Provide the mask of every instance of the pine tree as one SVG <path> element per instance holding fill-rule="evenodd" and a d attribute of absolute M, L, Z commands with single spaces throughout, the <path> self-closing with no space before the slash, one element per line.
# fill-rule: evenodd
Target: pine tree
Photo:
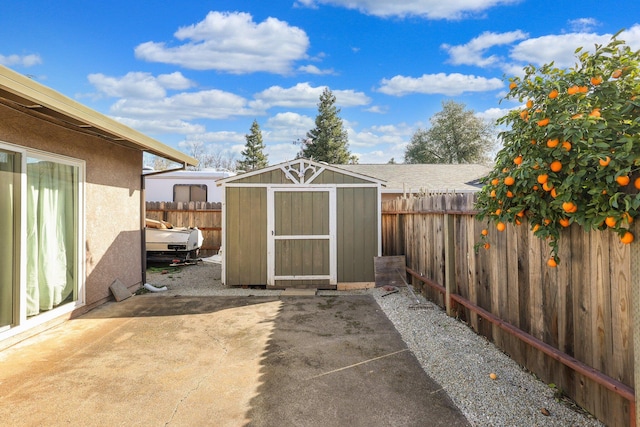
<path fill-rule="evenodd" d="M 263 168 L 268 166 L 268 155 L 264 153 L 265 146 L 263 142 L 262 135 L 258 122 L 254 120 L 250 130 L 250 134 L 245 135 L 246 142 L 245 149 L 241 152 L 243 159 L 238 162 L 238 169 L 246 171 L 251 171 Z"/>
<path fill-rule="evenodd" d="M 330 89 L 326 88 L 320 96 L 320 101 L 318 104 L 318 114 L 315 120 L 316 128 L 306 133 L 306 140 L 297 142 L 303 146 L 298 156 L 331 164 L 347 164 L 352 157 L 348 147 L 348 138 L 347 133 L 343 128 L 343 124 L 342 120 L 339 116 L 340 110 L 335 105 L 336 98 L 332 93 Z"/>

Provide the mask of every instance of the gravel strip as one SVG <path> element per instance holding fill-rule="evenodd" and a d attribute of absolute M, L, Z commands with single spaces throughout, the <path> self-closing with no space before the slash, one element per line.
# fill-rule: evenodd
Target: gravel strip
<path fill-rule="evenodd" d="M 417 302 L 406 288 L 400 288 L 399 292 L 382 297 L 388 292 L 379 288 L 370 290 L 352 291 L 318 291 L 319 296 L 355 294 L 371 294 L 400 334 L 427 374 L 438 382 L 464 414 L 473 426 L 604 426 L 588 414 L 575 411 L 565 402 L 555 400 L 554 390 L 528 373 L 491 343 L 461 322 L 448 316 L 436 305 L 419 296 L 421 309 L 411 309 Z M 196 265 L 176 268 L 152 269 L 147 272 L 147 283 L 157 287 L 166 286 L 168 290 L 157 295 L 170 296 L 180 295 L 187 296 L 209 295 L 228 296 L 279 296 L 281 291 L 274 290 L 231 288 L 223 286 L 220 281 L 220 265 L 216 263 L 202 262 Z M 495 380 L 490 378 L 491 373 L 498 375 Z"/>

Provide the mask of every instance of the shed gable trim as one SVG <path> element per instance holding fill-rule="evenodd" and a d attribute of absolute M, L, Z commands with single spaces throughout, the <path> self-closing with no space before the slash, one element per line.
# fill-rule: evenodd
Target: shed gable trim
<path fill-rule="evenodd" d="M 256 182 L 242 182 L 246 179 L 278 170 L 282 172 L 287 179 L 294 185 L 304 185 L 311 184 L 325 171 L 331 171 L 365 181 L 366 183 L 359 185 L 367 185 L 367 183 L 375 185 L 384 185 L 385 181 L 368 176 L 356 173 L 327 164 L 321 163 L 306 159 L 297 159 L 292 161 L 288 161 L 258 170 L 218 180 L 216 185 L 221 186 L 230 184 L 246 186 L 255 186 Z M 328 185 L 326 182 L 318 185 Z"/>

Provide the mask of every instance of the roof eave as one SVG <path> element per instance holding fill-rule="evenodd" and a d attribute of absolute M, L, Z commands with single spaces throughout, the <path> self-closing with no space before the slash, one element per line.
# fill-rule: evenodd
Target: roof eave
<path fill-rule="evenodd" d="M 141 133 L 77 102 L 29 78 L 0 65 L 0 92 L 5 91 L 12 95 L 13 100 L 28 108 L 36 108 L 40 106 L 55 112 L 59 115 L 67 117 L 79 128 L 93 128 L 104 137 L 116 143 L 123 141 L 133 145 L 144 151 L 184 165 L 198 165 L 198 160 Z"/>

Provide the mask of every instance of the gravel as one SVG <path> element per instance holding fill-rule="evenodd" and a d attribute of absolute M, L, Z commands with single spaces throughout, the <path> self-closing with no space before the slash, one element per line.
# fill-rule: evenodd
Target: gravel
<path fill-rule="evenodd" d="M 565 399 L 556 399 L 555 394 L 556 390 L 540 381 L 533 375 L 527 372 L 485 338 L 477 334 L 465 324 L 449 316 L 436 305 L 419 296 L 419 309 L 415 309 L 416 301 L 406 288 L 398 288 L 399 292 L 384 296 L 387 292 L 380 288 L 367 290 L 351 291 L 318 291 L 319 296 L 354 294 L 371 294 L 400 334 L 427 374 L 440 384 L 473 426 L 603 426 L 600 422 Z M 220 266 L 215 257 L 195 265 L 175 268 L 150 268 L 147 273 L 147 282 L 155 287 L 167 286 L 167 291 L 157 293 L 166 296 L 182 295 L 187 296 L 208 295 L 231 296 L 279 296 L 281 292 L 276 290 L 232 288 L 223 286 L 220 281 Z M 494 372 L 496 379 L 489 377 Z"/>

